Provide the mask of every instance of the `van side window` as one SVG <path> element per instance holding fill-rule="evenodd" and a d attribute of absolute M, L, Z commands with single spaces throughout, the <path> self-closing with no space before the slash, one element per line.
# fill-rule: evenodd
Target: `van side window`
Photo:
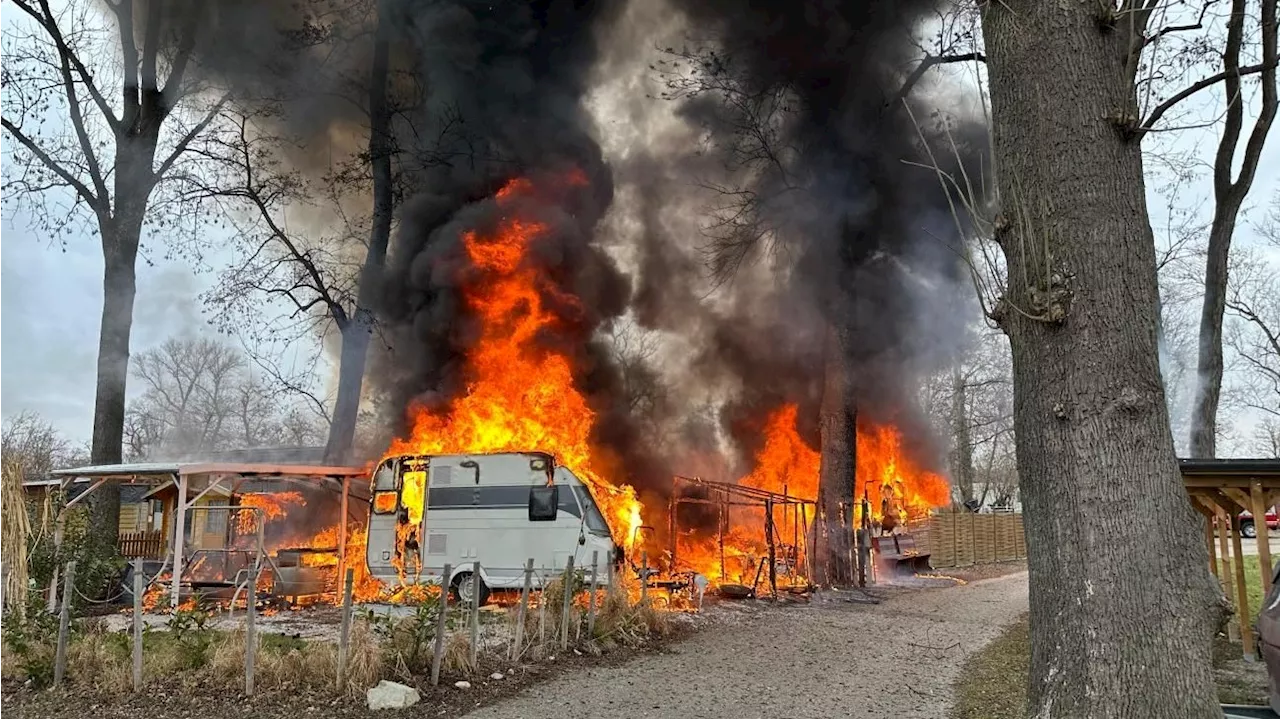
<path fill-rule="evenodd" d="M 433 511 L 438 510 L 472 509 L 515 509 L 527 507 L 529 499 L 530 486 L 509 486 L 483 487 L 433 487 L 428 490 L 428 509 Z M 571 491 L 559 491 L 558 509 L 580 519 L 583 512 Z"/>
<path fill-rule="evenodd" d="M 397 488 L 396 481 L 396 474 L 395 469 L 391 460 L 387 460 L 378 468 L 374 476 L 374 490 L 393 490 Z"/>

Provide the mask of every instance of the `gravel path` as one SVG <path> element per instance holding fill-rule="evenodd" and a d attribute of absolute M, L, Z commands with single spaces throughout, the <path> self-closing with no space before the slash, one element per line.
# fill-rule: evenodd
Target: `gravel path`
<path fill-rule="evenodd" d="M 702 631 L 662 655 L 649 656 L 618 666 L 575 672 L 531 688 L 527 693 L 467 715 L 475 719 L 581 718 L 620 717 L 759 719 L 793 716 L 944 719 L 950 706 L 950 688 L 966 656 L 987 642 L 1028 607 L 1025 572 L 950 588 L 898 594 L 876 606 L 842 603 L 827 603 L 763 614 L 743 624 Z"/>

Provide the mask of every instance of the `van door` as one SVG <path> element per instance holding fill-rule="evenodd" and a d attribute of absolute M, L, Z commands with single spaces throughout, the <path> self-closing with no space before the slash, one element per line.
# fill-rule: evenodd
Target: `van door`
<path fill-rule="evenodd" d="M 394 565 L 397 517 L 399 506 L 399 476 L 397 459 L 388 459 L 381 464 L 374 474 L 366 547 L 366 561 L 370 574 L 380 578 L 393 577 L 396 573 Z"/>

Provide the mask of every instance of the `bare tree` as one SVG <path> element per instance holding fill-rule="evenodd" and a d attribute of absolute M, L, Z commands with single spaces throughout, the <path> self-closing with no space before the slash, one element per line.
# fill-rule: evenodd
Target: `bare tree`
<path fill-rule="evenodd" d="M 239 349 L 210 338 L 175 337 L 135 357 L 134 373 L 145 389 L 131 405 L 126 424 L 126 439 L 132 459 L 196 456 L 218 449 L 307 444 L 315 440 L 321 429 L 308 412 L 287 400 L 290 395 L 282 387 L 271 385 L 249 372 L 249 363 Z"/>
<path fill-rule="evenodd" d="M 1231 277 L 1225 304 L 1229 320 L 1226 330 L 1225 343 L 1233 358 L 1235 381 L 1228 391 L 1235 403 L 1249 411 L 1258 419 L 1253 436 L 1255 449 L 1269 456 L 1277 455 L 1277 431 L 1280 427 L 1280 264 L 1260 252 L 1242 252 L 1238 251 L 1232 262 Z M 1273 203 L 1268 218 L 1258 229 L 1276 250 L 1280 250 L 1280 200 Z"/>
<path fill-rule="evenodd" d="M 1261 59 L 1255 70 L 1260 76 L 1261 105 L 1246 142 L 1241 146 L 1246 101 L 1242 79 L 1250 69 L 1245 65 L 1246 25 L 1252 21 L 1248 0 L 1232 0 L 1222 55 L 1223 72 L 1204 81 L 1219 77 L 1225 96 L 1226 108 L 1222 134 L 1213 164 L 1214 210 L 1209 236 L 1204 282 L 1204 298 L 1200 320 L 1197 371 L 1198 382 L 1191 428 L 1190 453 L 1196 457 L 1213 457 L 1216 453 L 1216 423 L 1224 370 L 1223 349 L 1223 319 L 1227 304 L 1229 256 L 1240 210 L 1253 184 L 1264 146 L 1280 105 L 1277 87 L 1277 67 L 1280 61 L 1277 45 L 1277 13 L 1275 0 L 1260 0 Z M 1153 129 L 1165 110 L 1180 99 L 1176 95 L 1152 110 L 1144 128 Z"/>
<path fill-rule="evenodd" d="M 44 479 L 53 470 L 77 465 L 89 459 L 80 448 L 74 446 L 51 424 L 35 412 L 24 410 L 18 414 L 5 419 L 0 437 L 0 454 L 5 457 L 6 462 L 16 462 L 21 469 L 24 479 Z"/>
<path fill-rule="evenodd" d="M 121 460 L 136 263 L 145 227 L 163 241 L 189 231 L 200 210 L 194 205 L 172 206 L 185 177 L 197 171 L 188 152 L 215 120 L 226 100 L 191 81 L 187 74 L 202 14 L 198 7 L 181 21 L 172 21 L 159 1 L 136 6 L 134 0 L 117 0 L 103 4 L 111 18 L 104 23 L 99 5 L 87 2 L 51 3 L 47 0 L 16 0 L 11 4 L 22 16 L 5 22 L 3 82 L 6 98 L 2 127 L 13 141 L 14 157 L 5 164 L 4 192 L 27 205 L 36 224 L 58 241 L 85 224 L 100 236 L 104 262 L 104 296 L 99 343 L 92 454 L 94 463 L 113 463 Z M 119 508 L 119 488 L 109 484 L 95 495 L 95 524 L 99 532 L 115 533 Z"/>

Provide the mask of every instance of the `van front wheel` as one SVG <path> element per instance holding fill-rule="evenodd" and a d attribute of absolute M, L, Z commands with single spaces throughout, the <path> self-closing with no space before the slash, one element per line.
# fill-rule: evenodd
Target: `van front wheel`
<path fill-rule="evenodd" d="M 472 595 L 475 585 L 473 581 L 471 572 L 464 572 L 455 576 L 451 584 L 453 597 L 456 601 L 469 605 L 472 601 Z M 479 585 L 479 605 L 486 605 L 490 595 L 490 589 L 481 578 Z"/>

